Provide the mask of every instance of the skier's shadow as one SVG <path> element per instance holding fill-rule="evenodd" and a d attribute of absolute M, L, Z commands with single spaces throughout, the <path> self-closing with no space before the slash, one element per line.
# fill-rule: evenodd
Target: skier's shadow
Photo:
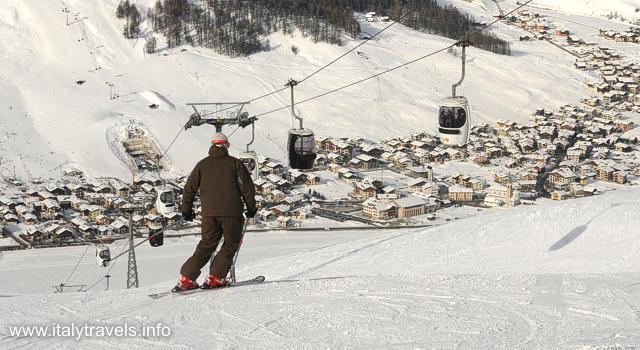
<path fill-rule="evenodd" d="M 593 221 L 595 219 L 607 212 L 609 210 L 626 203 L 618 203 L 612 205 L 599 214 L 595 216 L 585 224 L 576 227 L 551 246 L 548 251 L 555 251 L 559 250 L 563 248 L 572 242 L 585 232 L 588 227 Z"/>

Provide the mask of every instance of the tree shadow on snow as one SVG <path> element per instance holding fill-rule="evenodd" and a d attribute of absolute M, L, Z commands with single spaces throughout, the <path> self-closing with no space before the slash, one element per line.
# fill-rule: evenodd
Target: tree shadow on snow
<path fill-rule="evenodd" d="M 590 224 L 597 218 L 601 216 L 610 210 L 618 206 L 622 205 L 627 203 L 617 203 L 612 205 L 599 214 L 590 219 L 586 224 L 578 226 L 573 229 L 559 240 L 550 247 L 548 251 L 555 251 L 559 250 L 563 248 L 572 242 L 584 233 Z"/>
<path fill-rule="evenodd" d="M 588 227 L 588 225 L 591 221 L 589 223 L 577 227 L 572 230 L 549 248 L 549 251 L 555 251 L 561 249 L 570 243 L 581 235 Z"/>

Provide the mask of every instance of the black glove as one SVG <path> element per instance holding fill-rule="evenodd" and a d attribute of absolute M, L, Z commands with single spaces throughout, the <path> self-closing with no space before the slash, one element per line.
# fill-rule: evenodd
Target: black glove
<path fill-rule="evenodd" d="M 247 209 L 246 213 L 246 217 L 249 218 L 254 218 L 257 212 L 257 209 L 252 209 L 254 210 L 248 209 Z"/>
<path fill-rule="evenodd" d="M 190 222 L 194 220 L 195 216 L 195 215 L 193 211 L 189 211 L 187 212 L 182 212 L 182 216 L 184 220 Z"/>

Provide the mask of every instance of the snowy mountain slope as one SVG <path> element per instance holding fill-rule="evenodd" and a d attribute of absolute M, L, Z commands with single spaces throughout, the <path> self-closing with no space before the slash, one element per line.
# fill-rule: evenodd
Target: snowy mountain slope
<path fill-rule="evenodd" d="M 159 348 L 361 348 L 588 349 L 596 349 L 600 346 L 637 346 L 640 342 L 638 288 L 640 251 L 637 240 L 640 219 L 634 214 L 640 207 L 638 189 L 612 192 L 582 200 L 543 203 L 533 209 L 523 206 L 484 217 L 472 218 L 425 230 L 396 231 L 272 258 L 267 248 L 262 248 L 262 257 L 240 262 L 238 274 L 244 278 L 263 273 L 269 280 L 263 284 L 184 296 L 151 300 L 145 295 L 167 289 L 173 279 L 138 289 L 81 293 L 8 296 L 0 299 L 0 307 L 5 311 L 0 317 L 0 346 L 10 348 L 20 347 L 97 348 L 125 346 L 135 349 L 153 346 Z M 7 330 L 13 325 L 71 324 L 153 326 L 160 322 L 172 330 L 171 337 L 87 337 L 79 339 L 10 337 Z M 177 242 L 169 241 L 158 255 L 178 266 L 182 259 L 165 253 Z M 149 285 L 155 274 L 147 270 L 140 275 Z M 285 234 L 279 242 L 285 246 L 290 238 Z M 251 255 L 258 254 L 260 247 L 253 247 Z"/>
<path fill-rule="evenodd" d="M 566 0 L 562 1 L 546 0 L 536 0 L 529 5 L 534 8 L 543 8 L 561 11 L 576 14 L 584 15 L 607 16 L 611 14 L 617 14 L 624 17 L 628 20 L 635 20 L 640 19 L 640 12 L 636 9 L 640 9 L 640 5 L 637 1 L 631 0 L 610 0 L 606 1 L 596 0 Z M 501 3 L 514 3 L 517 1 L 503 1 Z"/>
<path fill-rule="evenodd" d="M 89 287 L 108 272 L 114 277 L 110 280 L 109 289 L 126 289 L 126 281 L 120 276 L 126 276 L 127 270 L 126 255 L 106 268 L 96 266 L 95 247 L 77 246 L 7 252 L 0 254 L 0 294 L 42 294 L 53 290 L 52 286 L 62 283 L 69 285 L 83 285 Z M 257 262 L 268 257 L 273 258 L 315 249 L 344 242 L 378 236 L 382 233 L 364 230 L 358 231 L 346 231 L 329 234 L 323 231 L 315 232 L 248 232 L 239 259 L 239 264 L 245 265 Z M 146 243 L 136 249 L 136 254 L 141 286 L 149 286 L 175 279 L 184 260 L 191 255 L 199 239 L 199 235 L 176 238 L 165 238 L 165 245 L 161 247 L 152 247 Z M 128 243 L 124 241 L 119 241 L 109 246 L 113 257 L 120 253 Z M 102 281 L 91 290 L 105 290 L 106 281 Z M 77 269 L 71 274 L 77 264 Z M 6 239 L 15 243 L 11 238 Z M 200 232 L 197 228 L 194 233 Z"/>
<path fill-rule="evenodd" d="M 109 148 L 104 134 L 115 125 L 132 120 L 145 124 L 162 147 L 167 147 L 192 112 L 184 103 L 190 102 L 246 100 L 280 88 L 290 78 L 301 79 L 359 42 L 345 38 L 343 47 L 313 43 L 297 34 L 292 37 L 277 33 L 270 36 L 273 51 L 238 59 L 224 57 L 205 49 L 196 49 L 186 46 L 149 55 L 142 53 L 143 40 L 127 40 L 120 34 L 122 23 L 113 16 L 118 0 L 98 0 L 95 5 L 75 0 L 66 0 L 63 5 L 71 10 L 69 27 L 61 4 L 12 1 L 2 3 L 1 40 L 2 54 L 8 63 L 0 68 L 0 80 L 8 93 L 0 96 L 2 136 L 7 143 L 0 145 L 0 153 L 16 165 L 18 174 L 55 176 L 62 162 L 76 162 L 94 176 L 105 175 L 126 176 L 129 172 Z M 434 114 L 438 101 L 450 93 L 450 85 L 460 77 L 460 59 L 443 53 L 394 72 L 299 106 L 299 110 L 306 118 L 305 124 L 321 135 L 350 136 L 357 132 L 360 136 L 376 140 L 419 130 L 435 131 Z M 468 55 L 467 77 L 458 92 L 469 97 L 473 111 L 473 123 L 507 119 L 525 121 L 536 107 L 554 108 L 567 103 L 576 103 L 590 93 L 582 83 L 589 75 L 572 70 L 573 57 L 543 42 L 519 43 L 520 30 L 498 24 L 491 31 L 513 42 L 513 56 L 506 57 L 471 48 Z M 374 41 L 361 48 L 299 86 L 295 95 L 298 101 L 363 78 L 449 45 L 451 40 L 417 32 L 396 24 Z M 204 126 L 183 132 L 168 154 L 175 173 L 184 173 L 205 153 L 212 128 Z M 267 156 L 283 158 L 286 132 L 290 125 L 289 113 L 283 110 L 260 119 L 255 147 Z M 289 93 L 285 92 L 251 103 L 249 113 L 258 114 L 289 104 Z M 489 20 L 496 8 L 488 1 L 473 5 L 460 0 L 456 4 L 480 19 Z M 239 130 L 232 137 L 233 148 L 238 152 L 249 137 L 249 130 Z M 152 93 L 169 108 L 149 109 L 148 91 Z M 387 24 L 362 22 L 362 30 L 372 34 Z M 137 2 L 143 15 L 151 1 Z M 298 55 L 292 54 L 291 45 L 301 48 Z M 117 98 L 110 100 L 110 83 Z M 143 21 L 143 33 L 149 34 L 147 23 Z M 76 80 L 85 80 L 84 85 L 77 85 Z"/>

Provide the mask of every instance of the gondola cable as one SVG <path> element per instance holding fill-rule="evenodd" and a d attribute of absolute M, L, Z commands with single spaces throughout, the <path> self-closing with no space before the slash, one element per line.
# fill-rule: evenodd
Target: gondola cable
<path fill-rule="evenodd" d="M 66 285 L 69 281 L 77 269 L 79 265 L 86 253 L 90 245 L 86 245 L 86 247 L 84 251 L 79 259 L 76 264 L 72 271 L 64 283 Z"/>
<path fill-rule="evenodd" d="M 157 158 L 158 162 L 164 157 L 175 142 L 179 136 L 184 130 L 184 127 L 181 126 L 179 131 L 173 139 L 165 151 Z M 150 173 L 150 171 L 148 168 L 142 175 L 138 177 L 137 181 L 139 181 L 146 176 L 146 174 Z M 135 178 L 134 181 L 135 183 Z"/>
<path fill-rule="evenodd" d="M 402 20 L 409 15 L 415 11 L 409 11 L 398 19 L 380 30 L 371 36 L 366 38 L 360 43 L 351 49 L 348 50 L 344 53 L 300 80 L 297 83 L 301 83 L 309 79 L 320 72 L 349 54 L 357 49 L 388 29 Z M 286 86 L 284 87 L 269 93 L 254 98 L 247 101 L 248 103 L 253 102 L 272 95 L 278 93 L 282 92 L 288 89 L 290 87 Z M 221 109 L 220 112 L 240 106 L 239 105 L 235 105 Z"/>
<path fill-rule="evenodd" d="M 386 26 L 354 47 L 313 72 L 307 76 L 298 81 L 298 83 L 304 82 L 344 57 L 357 49 L 379 35 L 414 12 L 415 11 L 409 11 L 397 20 Z M 288 89 L 290 87 L 286 86 L 285 87 L 249 100 L 246 102 L 248 103 L 256 101 Z M 172 146 L 175 141 L 184 129 L 182 126 L 178 133 L 162 155 L 158 159 L 164 158 L 164 156 Z M 217 112 L 220 112 L 240 106 L 237 104 L 232 106 L 224 108 Z M 146 170 L 142 175 L 138 177 L 138 181 L 148 174 L 150 170 Z"/>
<path fill-rule="evenodd" d="M 456 42 L 443 48 L 397 66 L 365 78 L 359 80 L 343 86 L 297 102 L 295 102 L 294 106 L 331 94 L 350 87 L 399 69 L 447 50 L 467 41 L 474 37 L 484 30 L 501 20 L 500 18 L 477 30 L 473 33 L 469 34 L 465 39 Z M 257 117 L 268 115 L 281 110 L 291 108 L 291 104 L 255 115 Z M 515 12 L 534 0 L 528 0 L 528 1 L 520 5 L 509 12 L 504 16 L 507 16 Z"/>
<path fill-rule="evenodd" d="M 84 290 L 85 292 L 89 290 L 95 286 L 100 282 L 106 278 L 109 274 L 112 269 L 117 261 L 116 261 L 123 253 L 125 249 L 128 245 L 125 243 L 119 255 L 117 256 L 113 259 L 110 261 L 112 262 L 110 266 L 105 275 L 99 279 L 94 283 L 86 289 Z"/>

